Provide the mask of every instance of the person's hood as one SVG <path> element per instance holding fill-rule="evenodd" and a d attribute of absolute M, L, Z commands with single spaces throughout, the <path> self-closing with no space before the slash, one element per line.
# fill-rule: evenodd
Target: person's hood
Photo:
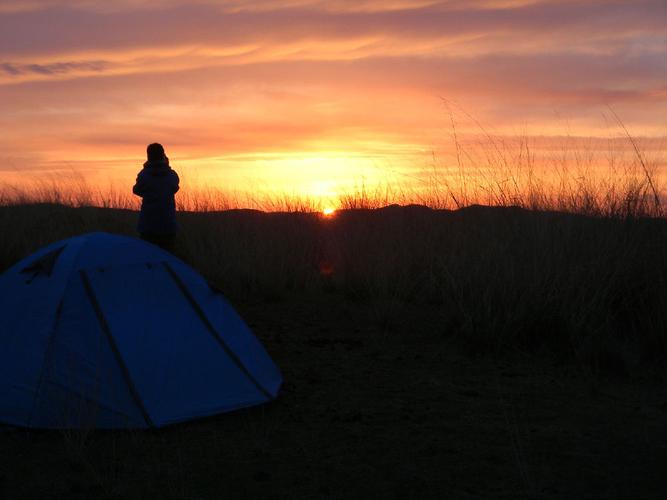
<path fill-rule="evenodd" d="M 168 158 L 165 157 L 163 160 L 157 161 L 146 161 L 143 165 L 144 169 L 145 169 L 154 175 L 165 175 L 171 170 Z"/>

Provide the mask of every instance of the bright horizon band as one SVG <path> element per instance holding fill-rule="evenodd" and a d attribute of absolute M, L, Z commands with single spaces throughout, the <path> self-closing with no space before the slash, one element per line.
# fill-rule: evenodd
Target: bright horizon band
<path fill-rule="evenodd" d="M 657 176 L 665 165 L 667 100 L 667 53 L 667 6 L 660 0 L 617 2 L 535 0 L 413 1 L 253 2 L 246 1 L 124 0 L 112 3 L 90 0 L 6 0 L 0 7 L 0 127 L 1 183 L 29 190 L 36 182 L 85 183 L 90 191 L 124 191 L 140 166 L 145 145 L 156 141 L 166 145 L 176 169 L 184 175 L 184 189 L 252 193 L 263 191 L 326 200 L 354 191 L 358 186 L 399 185 L 407 191 L 422 191 L 430 170 L 446 176 L 465 167 L 474 179 L 478 168 L 502 183 L 509 160 L 534 156 L 533 166 L 551 176 L 563 153 L 569 156 L 573 174 L 583 165 L 608 166 L 626 162 L 634 154 L 623 127 L 635 138 Z"/>

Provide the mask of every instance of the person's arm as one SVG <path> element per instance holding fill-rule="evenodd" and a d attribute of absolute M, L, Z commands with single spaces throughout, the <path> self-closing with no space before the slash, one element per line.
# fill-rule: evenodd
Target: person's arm
<path fill-rule="evenodd" d="M 138 196 L 142 197 L 146 194 L 145 193 L 146 184 L 144 180 L 141 171 L 137 176 L 136 182 L 134 186 L 133 187 L 133 193 Z"/>
<path fill-rule="evenodd" d="M 173 175 L 172 179 L 173 183 L 173 192 L 174 194 L 179 191 L 180 187 L 179 185 L 180 181 L 178 174 L 174 171 L 172 169 Z"/>

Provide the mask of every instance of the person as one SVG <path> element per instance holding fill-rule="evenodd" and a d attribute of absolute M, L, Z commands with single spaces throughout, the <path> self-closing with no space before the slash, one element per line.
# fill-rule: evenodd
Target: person
<path fill-rule="evenodd" d="M 132 192 L 143 199 L 138 224 L 138 231 L 143 239 L 173 253 L 178 229 L 176 218 L 175 194 L 179 189 L 179 178 L 177 172 L 170 167 L 169 162 L 162 145 L 158 143 L 153 143 L 147 146 L 147 159 L 138 175 Z"/>

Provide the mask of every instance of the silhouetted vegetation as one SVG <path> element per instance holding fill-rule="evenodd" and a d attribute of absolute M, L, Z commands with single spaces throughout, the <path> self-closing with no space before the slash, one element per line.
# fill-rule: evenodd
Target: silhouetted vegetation
<path fill-rule="evenodd" d="M 379 323 L 390 329 L 405 307 L 416 305 L 436 309 L 438 322 L 432 326 L 446 336 L 455 335 L 478 352 L 502 348 L 553 352 L 594 367 L 631 369 L 643 360 L 664 359 L 667 316 L 661 305 L 666 299 L 667 265 L 664 248 L 667 237 L 667 221 L 660 218 L 612 218 L 475 206 L 455 211 L 434 210 L 418 206 L 390 206 L 380 209 L 351 209 L 338 211 L 332 218 L 307 212 L 272 213 L 244 210 L 180 214 L 179 254 L 236 301 L 259 297 L 276 301 L 298 294 L 329 293 L 367 304 Z M 84 232 L 100 230 L 135 235 L 135 211 L 55 205 L 25 205 L 0 208 L 0 226 L 5 237 L 0 252 L 2 269 L 47 243 Z"/>
<path fill-rule="evenodd" d="M 359 186 L 336 199 L 337 212 L 325 217 L 321 200 L 270 195 L 232 196 L 214 189 L 180 194 L 178 254 L 227 294 L 284 372 L 285 385 L 277 402 L 264 406 L 154 432 L 95 433 L 85 429 L 52 433 L 0 432 L 3 450 L 15 459 L 0 468 L 0 496 L 60 498 L 342 498 L 379 497 L 414 498 L 471 497 L 582 498 L 590 496 L 658 498 L 664 491 L 664 414 L 667 395 L 661 368 L 667 354 L 667 258 L 667 230 L 658 181 L 642 156 L 601 180 L 596 176 L 546 177 L 539 183 L 534 169 L 513 156 L 472 171 L 462 164 L 467 155 L 460 146 L 461 169 L 444 178 L 435 170 L 418 185 Z M 136 235 L 137 207 L 129 195 L 91 190 L 85 184 L 65 190 L 47 182 L 29 191 L 5 189 L 0 194 L 0 271 L 47 243 L 92 230 Z M 18 480 L 37 470 L 43 471 L 39 481 Z M 502 183 L 498 180 L 505 167 L 512 170 Z"/>

